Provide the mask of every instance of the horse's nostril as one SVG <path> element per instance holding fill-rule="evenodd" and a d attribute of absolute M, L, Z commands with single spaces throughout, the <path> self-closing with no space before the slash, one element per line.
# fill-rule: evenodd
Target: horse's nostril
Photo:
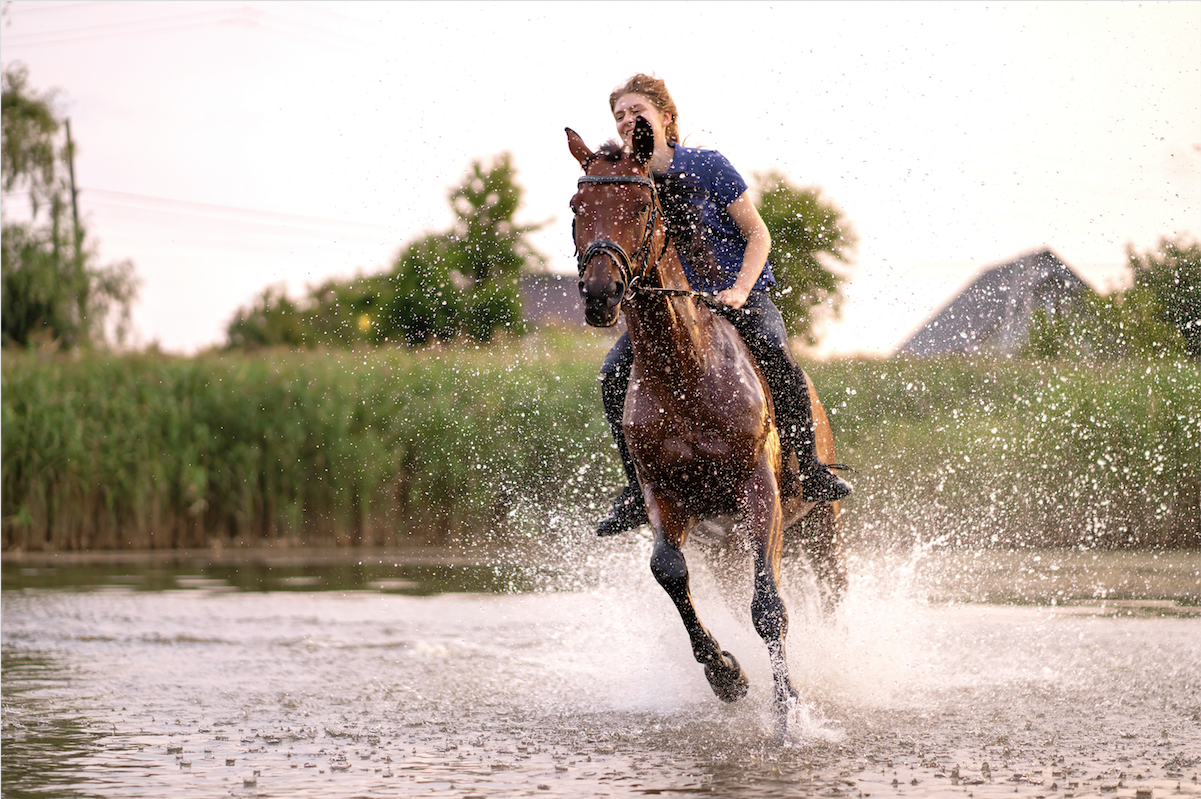
<path fill-rule="evenodd" d="M 611 284 L 610 291 L 607 298 L 607 304 L 612 307 L 620 303 L 621 299 L 624 295 L 625 287 L 623 283 L 618 280 Z"/>

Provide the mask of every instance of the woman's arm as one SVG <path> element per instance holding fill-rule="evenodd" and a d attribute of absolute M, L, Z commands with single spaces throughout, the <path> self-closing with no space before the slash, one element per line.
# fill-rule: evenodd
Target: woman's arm
<path fill-rule="evenodd" d="M 716 298 L 725 305 L 734 308 L 742 307 L 759 278 L 765 266 L 771 247 L 770 233 L 750 198 L 749 192 L 744 192 L 727 207 L 727 211 L 746 239 L 747 244 L 742 265 L 734 285 L 730 288 L 717 293 Z"/>

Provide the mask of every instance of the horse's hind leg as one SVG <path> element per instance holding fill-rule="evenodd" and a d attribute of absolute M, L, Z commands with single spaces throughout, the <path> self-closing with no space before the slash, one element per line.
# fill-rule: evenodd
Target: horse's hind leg
<path fill-rule="evenodd" d="M 807 556 L 817 579 L 823 609 L 828 615 L 835 610 L 845 594 L 848 584 L 847 570 L 839 519 L 840 509 L 838 503 L 818 505 L 785 533 L 785 556 L 799 558 Z"/>
<path fill-rule="evenodd" d="M 650 567 L 655 578 L 676 606 L 689 637 L 695 659 L 704 666 L 705 674 L 714 692 L 724 702 L 735 702 L 747 694 L 749 682 L 737 660 L 728 652 L 723 651 L 714 636 L 704 627 L 698 616 L 690 593 L 688 567 L 682 551 L 684 525 L 671 518 L 665 526 L 662 516 L 659 503 L 651 503 L 648 507 L 656 533 Z"/>

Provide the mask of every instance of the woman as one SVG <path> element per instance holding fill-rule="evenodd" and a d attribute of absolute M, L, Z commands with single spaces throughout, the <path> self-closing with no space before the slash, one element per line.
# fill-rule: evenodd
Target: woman
<path fill-rule="evenodd" d="M 728 308 L 725 315 L 742 336 L 762 370 L 772 393 L 783 456 L 795 450 L 800 466 L 800 485 L 787 479 L 781 489 L 786 497 L 801 493 L 806 501 L 834 502 L 852 492 L 849 484 L 830 471 L 816 456 L 810 400 L 805 376 L 791 351 L 781 315 L 767 293 L 775 281 L 767 260 L 771 244 L 770 235 L 750 198 L 745 181 L 720 152 L 683 147 L 679 142 L 678 111 L 662 80 L 638 73 L 612 92 L 609 102 L 622 143 L 631 148 L 635 120 L 641 116 L 650 124 L 656 141 L 649 169 L 656 182 L 669 230 L 692 288 L 713 293 Z M 625 396 L 633 360 L 628 334 L 621 337 L 606 358 L 601 370 L 603 407 L 629 481 L 614 502 L 610 514 L 598 524 L 598 535 L 612 535 L 647 523 L 647 514 L 622 429 Z"/>

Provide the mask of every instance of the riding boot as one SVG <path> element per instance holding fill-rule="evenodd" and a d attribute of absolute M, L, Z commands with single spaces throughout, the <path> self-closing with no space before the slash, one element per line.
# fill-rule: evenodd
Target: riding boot
<path fill-rule="evenodd" d="M 835 475 L 818 457 L 816 451 L 811 400 L 805 374 L 792 354 L 782 316 L 765 292 L 753 291 L 741 310 L 731 309 L 724 314 L 742 336 L 766 379 L 773 401 L 783 463 L 788 465 L 790 452 L 796 452 L 800 474 L 794 476 L 788 468 L 782 468 L 781 493 L 785 499 L 799 494 L 809 502 L 835 502 L 851 492 L 851 485 Z"/>
<path fill-rule="evenodd" d="M 812 406 L 807 383 L 802 370 L 797 366 L 795 379 L 787 381 L 790 385 L 778 392 L 773 388 L 777 424 L 780 436 L 782 461 L 787 465 L 789 452 L 795 452 L 798 462 L 798 476 L 793 479 L 788 469 L 781 470 L 785 476 L 780 490 L 786 498 L 800 493 L 806 502 L 835 502 L 850 494 L 854 488 L 833 472 L 817 456 Z"/>
<path fill-rule="evenodd" d="M 597 536 L 612 536 L 648 524 L 649 520 L 633 463 L 625 438 L 622 424 L 625 398 L 629 375 L 628 364 L 624 369 L 620 363 L 617 368 L 603 373 L 602 382 L 602 405 L 628 481 L 613 501 L 610 513 L 597 524 Z"/>

